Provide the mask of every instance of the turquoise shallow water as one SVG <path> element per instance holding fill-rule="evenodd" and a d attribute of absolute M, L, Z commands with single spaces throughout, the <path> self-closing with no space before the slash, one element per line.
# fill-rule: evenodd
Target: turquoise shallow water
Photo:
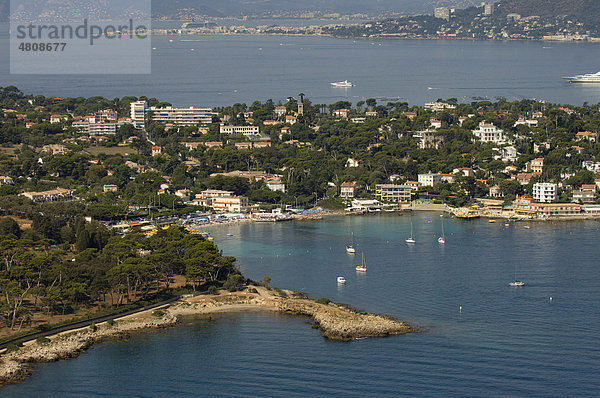
<path fill-rule="evenodd" d="M 436 240 L 441 231 L 440 218 L 435 212 L 401 216 L 391 215 L 337 218 L 315 223 L 247 224 L 212 228 L 214 238 L 226 254 L 237 256 L 244 275 L 257 280 L 268 274 L 276 286 L 304 291 L 312 297 L 327 297 L 365 310 L 394 315 L 424 329 L 424 333 L 343 343 L 326 341 L 302 319 L 272 314 L 222 314 L 212 322 L 188 317 L 180 328 L 135 336 L 128 342 L 105 342 L 76 359 L 35 366 L 34 377 L 21 384 L 0 390 L 0 396 L 396 396 L 595 396 L 600 390 L 600 350 L 598 345 L 600 276 L 597 241 L 600 224 L 596 221 L 553 223 L 490 224 L 482 220 L 468 222 L 445 219 L 447 245 L 440 248 Z M 364 250 L 369 270 L 365 275 L 355 274 L 353 267 Z M 354 230 L 358 254 L 353 260 L 343 250 Z M 521 289 L 509 288 L 516 265 L 527 286 Z M 409 234 L 412 218 L 417 244 L 410 248 L 403 241 Z M 337 287 L 336 276 L 345 275 L 347 285 Z"/>

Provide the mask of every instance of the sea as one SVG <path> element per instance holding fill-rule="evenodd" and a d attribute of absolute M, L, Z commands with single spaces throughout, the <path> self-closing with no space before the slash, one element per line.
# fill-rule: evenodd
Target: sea
<path fill-rule="evenodd" d="M 105 341 L 75 359 L 34 366 L 33 376 L 22 383 L 0 389 L 1 397 L 80 397 L 84 396 L 155 397 L 177 396 L 280 397 L 336 396 L 377 397 L 415 396 L 580 397 L 597 396 L 600 389 L 600 346 L 597 339 L 600 326 L 600 276 L 598 240 L 600 225 L 599 221 L 490 223 L 486 220 L 457 220 L 430 211 L 413 213 L 331 217 L 319 222 L 253 223 L 211 227 L 209 231 L 225 254 L 236 256 L 242 273 L 255 281 L 269 275 L 273 286 L 305 292 L 312 298 L 324 297 L 367 311 L 392 315 L 422 329 L 422 333 L 340 342 L 325 340 L 305 318 L 268 313 L 241 313 L 213 315 L 211 319 L 186 316 L 180 326 L 156 332 L 133 335 L 128 341 Z M 361 275 L 353 269 L 364 256 L 369 271 Z M 353 236 L 357 253 L 349 256 L 344 249 Z M 523 288 L 508 286 L 515 277 L 527 283 Z M 416 243 L 408 246 L 404 240 L 411 234 L 411 224 Z M 444 225 L 446 245 L 437 244 Z M 336 276 L 344 276 L 348 283 L 339 286 Z"/>
<path fill-rule="evenodd" d="M 426 102 L 450 98 L 469 103 L 475 100 L 496 100 L 503 97 L 508 100 L 535 99 L 572 105 L 595 104 L 600 103 L 600 84 L 568 84 L 561 77 L 600 71 L 600 43 L 574 43 L 523 41 L 413 40 L 338 39 L 326 37 L 268 36 L 152 36 L 152 73 L 144 75 L 127 74 L 89 75 L 83 69 L 79 75 L 29 75 L 9 74 L 9 29 L 7 24 L 0 24 L 0 63 L 0 86 L 15 85 L 25 93 L 64 97 L 103 96 L 110 99 L 126 96 L 146 96 L 169 102 L 176 106 L 199 106 L 214 107 L 272 99 L 277 103 L 304 93 L 313 104 L 331 104 L 337 101 L 355 102 L 375 97 L 379 104 L 404 101 L 421 106 Z M 103 54 L 108 65 L 122 55 L 117 50 Z M 348 80 L 355 85 L 350 88 L 334 88 L 329 83 Z M 324 21 L 289 20 L 281 24 L 318 24 Z M 155 28 L 174 27 L 180 23 L 156 22 Z M 274 24 L 268 20 L 243 22 L 247 25 Z M 224 21 L 222 25 L 235 25 L 240 21 Z"/>
<path fill-rule="evenodd" d="M 423 333 L 338 343 L 323 339 L 306 319 L 267 313 L 219 314 L 212 319 L 186 318 L 180 327 L 132 336 L 128 341 L 103 342 L 76 359 L 35 365 L 33 376 L 21 384 L 0 388 L 0 397 L 58 397 L 105 396 L 148 397 L 181 396 L 553 396 L 596 396 L 600 390 L 600 349 L 597 332 L 600 328 L 600 276 L 598 240 L 600 225 L 597 221 L 490 224 L 483 220 L 465 221 L 444 218 L 447 244 L 437 244 L 442 220 L 437 213 L 328 218 L 320 222 L 257 223 L 215 227 L 210 230 L 224 254 L 236 256 L 243 274 L 257 281 L 268 275 L 274 286 L 305 292 L 312 298 L 326 297 L 366 311 L 392 315 L 419 327 Z M 453 97 L 461 101 L 534 99 L 576 105 L 600 103 L 600 85 L 566 84 L 560 77 L 600 70 L 600 44 L 505 41 L 427 40 L 357 40 L 320 37 L 259 36 L 154 36 L 151 75 L 10 75 L 8 56 L 0 57 L 0 86 L 15 85 L 26 93 L 59 96 L 149 96 L 180 106 L 222 106 L 271 99 L 277 103 L 302 92 L 316 105 L 377 98 L 379 103 L 407 101 L 412 105 Z M 0 54 L 8 54 L 7 26 L 0 26 Z M 356 85 L 348 89 L 332 88 L 329 83 L 348 79 Z M 352 258 L 344 250 L 354 232 L 357 254 Z M 368 273 L 356 275 L 354 267 L 364 254 Z M 416 244 L 408 247 L 404 241 L 413 223 Z M 519 290 L 508 286 L 516 275 L 527 283 Z M 336 276 L 345 276 L 347 285 L 337 285 Z M 120 54 L 106 54 L 107 62 Z"/>

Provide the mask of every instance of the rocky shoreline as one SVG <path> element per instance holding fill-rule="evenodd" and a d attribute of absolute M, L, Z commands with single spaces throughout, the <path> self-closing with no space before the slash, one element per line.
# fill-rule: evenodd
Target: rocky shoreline
<path fill-rule="evenodd" d="M 308 300 L 287 300 L 279 303 L 279 309 L 284 312 L 296 315 L 301 315 L 310 317 L 314 321 L 315 327 L 319 328 L 323 337 L 334 340 L 348 341 L 360 338 L 373 337 L 383 337 L 402 334 L 419 332 L 418 329 L 391 317 L 368 313 L 361 312 L 343 305 L 338 304 L 331 302 L 325 305 Z"/>
<path fill-rule="evenodd" d="M 76 357 L 97 342 L 110 338 L 125 338 L 132 333 L 170 327 L 177 324 L 181 316 L 209 314 L 223 312 L 271 311 L 310 317 L 314 323 L 314 327 L 320 329 L 322 336 L 329 339 L 343 341 L 369 337 L 378 337 L 419 332 L 418 329 L 391 317 L 361 312 L 347 306 L 323 300 L 310 300 L 300 293 L 280 290 L 273 290 L 257 286 L 252 286 L 242 292 L 233 293 L 225 292 L 215 295 L 202 295 L 185 298 L 163 309 L 147 311 L 95 326 L 66 332 L 36 341 L 29 342 L 16 351 L 6 352 L 0 356 L 0 386 L 21 381 L 31 375 L 32 363 L 51 362 Z"/>
<path fill-rule="evenodd" d="M 166 312 L 159 317 L 148 314 L 133 315 L 111 323 L 102 323 L 97 326 L 66 332 L 43 339 L 26 343 L 16 351 L 6 352 L 0 357 L 0 386 L 11 383 L 19 382 L 31 375 L 32 364 L 37 363 L 52 362 L 76 357 L 94 344 L 110 338 L 126 338 L 132 333 L 148 330 L 154 330 L 173 326 L 178 323 L 178 318 Z"/>

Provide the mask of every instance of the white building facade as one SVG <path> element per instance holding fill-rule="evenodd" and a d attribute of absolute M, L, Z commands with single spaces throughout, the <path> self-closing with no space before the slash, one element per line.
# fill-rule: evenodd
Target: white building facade
<path fill-rule="evenodd" d="M 136 128 L 144 128 L 147 119 L 149 115 L 152 120 L 159 123 L 180 125 L 185 126 L 193 126 L 201 124 L 208 124 L 212 123 L 212 118 L 215 114 L 213 113 L 211 108 L 197 108 L 192 106 L 188 108 L 184 108 L 162 107 L 164 108 L 152 107 L 148 108 L 146 101 L 138 101 L 130 103 L 130 117 L 133 123 Z"/>
<path fill-rule="evenodd" d="M 234 126 L 220 125 L 220 134 L 242 134 L 246 136 L 251 135 L 259 135 L 260 131 L 259 126 Z"/>
<path fill-rule="evenodd" d="M 536 202 L 543 203 L 548 203 L 555 202 L 559 199 L 558 192 L 558 188 L 557 184 L 547 183 L 536 183 L 533 187 L 533 198 Z"/>
<path fill-rule="evenodd" d="M 497 127 L 490 123 L 481 122 L 478 129 L 474 130 L 473 133 L 476 138 L 482 142 L 491 142 L 497 144 L 503 144 L 507 142 L 506 137 L 505 131 L 497 128 Z"/>
<path fill-rule="evenodd" d="M 441 182 L 442 182 L 442 174 L 434 173 L 427 173 L 425 174 L 419 174 L 418 177 L 418 181 L 421 185 L 422 186 L 428 186 L 432 187 L 437 184 Z"/>

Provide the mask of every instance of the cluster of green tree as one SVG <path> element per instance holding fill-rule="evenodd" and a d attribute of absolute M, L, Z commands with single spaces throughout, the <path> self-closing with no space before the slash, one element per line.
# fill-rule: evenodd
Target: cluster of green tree
<path fill-rule="evenodd" d="M 208 188 L 229 190 L 238 195 L 247 195 L 252 201 L 267 203 L 309 203 L 320 197 L 335 196 L 340 184 L 346 181 L 357 181 L 364 189 L 358 193 L 366 197 L 375 184 L 388 182 L 390 176 L 396 174 L 408 180 L 416 180 L 417 174 L 429 171 L 451 173 L 455 168 L 472 167 L 478 170 L 476 179 L 487 179 L 489 184 L 499 184 L 511 176 L 504 172 L 507 163 L 499 159 L 498 147 L 473 140 L 472 130 L 483 120 L 505 130 L 520 154 L 514 164 L 520 171 L 529 160 L 539 157 L 545 158 L 542 181 L 559 180 L 562 175 L 580 172 L 582 161 L 597 160 L 600 144 L 574 140 L 578 131 L 600 131 L 600 113 L 597 106 L 565 107 L 531 100 L 460 103 L 455 99 L 445 100 L 457 107 L 437 113 L 402 102 L 379 104 L 375 98 L 355 104 L 342 100 L 331 105 L 313 104 L 301 95 L 305 112 L 290 129 L 290 133 L 281 137 L 281 126 L 261 125 L 261 131 L 271 137 L 272 147 L 239 151 L 230 142 L 231 136 L 221 137 L 217 122 L 209 126 L 209 133 L 198 138 L 198 126 L 176 127 L 166 130 L 164 125 L 152 123 L 147 128 L 148 136 L 162 147 L 162 154 L 151 157 L 151 144 L 130 126 L 121 127 L 120 137 L 139 135 L 140 139 L 134 142 L 135 153 L 127 155 L 99 155 L 94 157 L 77 147 L 68 155 L 44 155 L 25 144 L 12 155 L 0 155 L 0 167 L 17 182 L 16 187 L 0 187 L 0 195 L 13 195 L 20 190 L 45 190 L 58 186 L 75 188 L 85 204 L 84 213 L 99 219 L 119 218 L 127 214 L 130 206 L 172 211 L 182 200 L 169 193 L 158 195 L 157 190 L 168 178 L 172 190 L 189 189 L 196 194 Z M 257 170 L 283 175 L 286 193 L 269 191 L 263 183 L 210 175 L 234 170 Z M 275 118 L 273 100 L 263 103 L 256 101 L 250 106 L 240 104 L 218 109 L 219 115 L 242 120 L 248 111 L 258 123 Z M 464 185 L 464 181 L 428 193 L 438 199 L 454 203 L 454 199 L 485 195 L 483 183 Z M 444 141 L 436 148 L 420 149 L 413 132 L 428 129 L 432 117 L 438 118 L 443 126 L 435 132 Z M 363 116 L 366 108 L 377 110 L 378 116 L 360 124 L 334 117 L 331 111 L 344 108 L 351 110 L 350 117 Z M 181 144 L 190 140 L 219 141 L 225 144 L 223 150 L 213 150 L 203 147 L 190 151 Z M 519 117 L 530 115 L 534 112 L 544 112 L 536 128 L 515 124 Z M 4 101 L 21 101 L 24 96 L 17 91 L 5 89 Z M 298 100 L 290 97 L 284 105 L 290 113 L 297 110 Z M 139 174 L 132 167 L 125 165 L 129 160 L 150 171 Z M 358 168 L 346 168 L 346 162 L 349 156 L 361 162 Z M 310 148 L 286 144 L 290 139 L 311 143 Z M 117 186 L 118 192 L 103 193 L 102 187 L 108 184 Z M 32 130 L 33 137 L 44 136 L 40 131 Z M 10 123 L 0 118 L 0 128 Z M 577 188 L 579 179 L 570 180 Z M 458 117 L 474 115 L 464 121 Z M 584 149 L 572 149 L 575 143 Z"/>
<path fill-rule="evenodd" d="M 59 125 L 54 125 L 49 122 L 51 114 L 71 114 L 75 116 L 83 116 L 103 110 L 111 110 L 121 117 L 129 116 L 131 102 L 142 100 L 147 101 L 149 105 L 158 107 L 171 105 L 169 103 L 161 102 L 154 98 L 128 96 L 121 98 L 108 99 L 99 96 L 87 98 L 82 97 L 70 98 L 47 97 L 40 95 L 26 95 L 14 86 L 0 87 L 0 108 L 14 110 L 26 115 L 26 119 L 18 118 L 16 113 L 6 113 L 2 119 L 0 126 L 0 144 L 27 144 L 35 147 L 59 142 L 63 137 L 63 128 Z M 121 140 L 134 134 L 133 127 L 129 125 L 121 130 L 113 139 Z M 37 123 L 32 127 L 26 128 L 25 122 Z M 73 128 L 67 131 L 74 133 Z"/>
<path fill-rule="evenodd" d="M 244 281 L 236 267 L 234 257 L 224 257 L 215 245 L 201 236 L 187 233 L 183 228 L 175 227 L 161 230 L 151 237 L 136 233 L 120 236 L 114 235 L 98 223 L 85 224 L 80 218 L 66 225 L 48 218 L 34 219 L 33 232 L 21 231 L 17 223 L 10 218 L 0 218 L 0 225 L 0 312 L 5 325 L 12 330 L 31 323 L 36 313 L 63 314 L 94 307 L 113 308 L 145 298 L 152 292 L 162 291 L 171 287 L 174 275 L 184 275 L 194 289 L 203 284 L 220 286 L 227 282 L 227 288 L 234 289 L 240 286 Z M 58 241 L 69 244 L 57 245 Z"/>

